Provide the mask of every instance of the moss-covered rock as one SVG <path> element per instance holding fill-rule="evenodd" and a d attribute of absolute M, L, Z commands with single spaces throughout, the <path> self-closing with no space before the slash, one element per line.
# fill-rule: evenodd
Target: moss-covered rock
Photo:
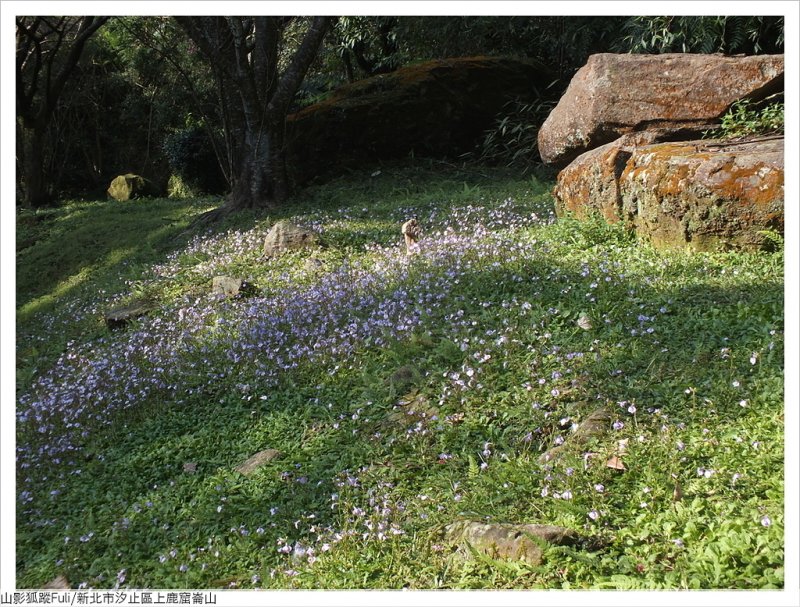
<path fill-rule="evenodd" d="M 135 174 L 130 173 L 123 175 L 117 176 L 111 183 L 107 191 L 108 195 L 112 198 L 119 201 L 125 201 L 145 196 L 150 196 L 155 194 L 155 188 L 151 182 L 143 177 Z"/>
<path fill-rule="evenodd" d="M 536 101 L 552 80 L 551 72 L 539 62 L 493 57 L 474 57 L 430 61 L 346 85 L 338 89 L 327 99 L 287 117 L 288 166 L 294 181 L 301 183 L 320 176 L 330 176 L 348 168 L 361 168 L 383 161 L 405 158 L 409 155 L 452 158 L 472 150 L 507 102 L 516 99 L 526 102 Z"/>
<path fill-rule="evenodd" d="M 571 214 L 580 220 L 598 214 L 611 223 L 622 221 L 637 233 L 638 238 L 660 248 L 686 248 L 699 251 L 735 249 L 752 250 L 761 248 L 769 242 L 763 231 L 784 232 L 784 196 L 783 137 L 774 137 L 735 142 L 708 140 L 644 144 L 658 138 L 658 133 L 647 132 L 624 136 L 616 141 L 585 153 L 559 173 L 554 193 L 557 215 Z"/>

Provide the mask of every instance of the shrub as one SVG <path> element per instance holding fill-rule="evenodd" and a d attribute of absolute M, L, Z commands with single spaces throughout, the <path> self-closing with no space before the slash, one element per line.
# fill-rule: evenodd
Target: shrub
<path fill-rule="evenodd" d="M 735 102 L 722 119 L 720 130 L 723 137 L 728 138 L 783 132 L 784 126 L 784 105 L 783 101 L 771 103 L 759 109 L 755 108 L 750 100 L 745 99 Z"/>
<path fill-rule="evenodd" d="M 705 137 L 729 139 L 759 135 L 782 134 L 784 130 L 784 103 L 783 99 L 765 105 L 764 103 L 756 104 L 745 98 L 734 103 L 723 117 L 719 129 L 704 132 Z"/>
<path fill-rule="evenodd" d="M 188 184 L 178 175 L 173 174 L 169 177 L 167 185 L 167 194 L 169 198 L 183 199 L 197 197 L 199 193 L 192 187 Z"/>
<path fill-rule="evenodd" d="M 516 99 L 506 104 L 503 111 L 496 119 L 493 127 L 485 132 L 484 137 L 477 150 L 472 156 L 481 162 L 510 166 L 521 166 L 527 169 L 540 162 L 537 140 L 539 129 L 554 106 L 554 102 L 539 100 L 525 104 Z"/>

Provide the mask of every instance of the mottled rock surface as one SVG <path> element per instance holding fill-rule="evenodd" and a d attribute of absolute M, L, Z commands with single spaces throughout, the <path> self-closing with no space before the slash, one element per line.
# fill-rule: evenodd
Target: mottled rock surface
<path fill-rule="evenodd" d="M 645 132 L 623 136 L 616 141 L 585 153 L 559 173 L 554 193 L 557 216 L 570 214 L 579 219 L 598 214 L 611 224 L 621 221 L 636 232 L 638 237 L 658 248 L 685 248 L 698 251 L 738 249 L 755 251 L 768 243 L 763 231 L 784 232 L 784 139 L 779 136 L 740 141 L 702 140 L 645 144 L 648 139 L 658 139 L 658 134 Z"/>
<path fill-rule="evenodd" d="M 217 276 L 212 279 L 212 294 L 223 295 L 230 297 L 234 297 L 238 295 L 246 285 L 242 279 L 225 276 Z"/>
<path fill-rule="evenodd" d="M 108 195 L 112 198 L 119 201 L 125 201 L 142 196 L 153 195 L 153 187 L 148 180 L 141 176 L 134 174 L 126 174 L 115 177 L 112 181 L 107 191 Z"/>
<path fill-rule="evenodd" d="M 266 449 L 255 454 L 234 469 L 235 471 L 241 473 L 242 475 L 249 476 L 259 468 L 269 462 L 281 456 L 281 452 L 275 449 Z"/>
<path fill-rule="evenodd" d="M 574 545 L 580 540 L 579 535 L 572 530 L 557 526 L 534 524 L 510 524 L 498 523 L 492 524 L 470 521 L 460 521 L 445 527 L 445 538 L 448 543 L 461 546 L 462 551 L 467 552 L 468 546 L 493 558 L 525 561 L 534 566 L 542 564 L 543 549 L 531 536 L 541 541 L 556 545 Z"/>
<path fill-rule="evenodd" d="M 318 234 L 304 227 L 296 225 L 286 220 L 282 220 L 273 225 L 267 234 L 265 238 L 263 249 L 264 255 L 268 257 L 279 255 L 287 251 L 316 247 L 319 241 Z"/>
<path fill-rule="evenodd" d="M 556 212 L 558 216 L 564 216 L 569 213 L 579 219 L 585 219 L 594 214 L 598 214 L 611 223 L 622 221 L 622 199 L 619 187 L 619 179 L 636 147 L 653 143 L 658 140 L 659 134 L 652 130 L 625 135 L 614 141 L 586 152 L 581 155 L 560 172 L 553 192 L 556 203 Z"/>
<path fill-rule="evenodd" d="M 134 301 L 126 305 L 116 307 L 106 312 L 104 318 L 107 326 L 112 330 L 121 329 L 128 325 L 129 323 L 138 318 L 146 315 L 154 309 L 154 303 L 148 300 Z"/>
<path fill-rule="evenodd" d="M 632 155 L 619 179 L 623 214 L 630 218 L 638 236 L 658 247 L 674 247 L 702 251 L 737 249 L 752 250 L 761 248 L 768 242 L 762 231 L 774 231 L 782 234 L 784 229 L 784 138 L 764 138 L 736 143 L 712 140 L 677 143 L 663 143 L 639 148 Z"/>

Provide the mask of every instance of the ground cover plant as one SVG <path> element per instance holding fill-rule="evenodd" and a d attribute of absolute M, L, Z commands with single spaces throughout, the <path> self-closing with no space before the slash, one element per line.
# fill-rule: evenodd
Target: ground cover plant
<path fill-rule="evenodd" d="M 495 589 L 782 588 L 783 582 L 783 252 L 705 253 L 660 252 L 638 243 L 619 226 L 554 218 L 549 184 L 494 169 L 461 169 L 435 164 L 358 174 L 302 191 L 281 212 L 231 215 L 222 226 L 197 230 L 189 223 L 218 200 L 74 203 L 18 219 L 17 587 L 38 587 L 59 575 L 82 588 L 491 588 Z M 498 559 L 448 545 L 443 530 L 457 520 L 555 524 L 573 529 L 586 539 L 575 547 L 546 547 L 542 565 Z M 260 249 L 269 226 L 287 217 L 320 232 L 324 247 L 265 260 Z M 123 331 L 109 331 L 101 312 L 134 296 L 148 297 L 156 309 Z M 601 406 L 612 412 L 608 433 L 587 446 L 570 442 L 578 425 Z M 230 299 L 210 294 L 210 279 L 223 274 L 246 279 L 256 293 Z M 418 253 L 406 256 L 399 225 L 413 215 L 424 228 Z M 272 448 L 281 454 L 246 477 L 234 469 L 252 454 Z M 563 443 L 563 456 L 542 464 L 540 454 Z M 44 257 L 58 270 L 52 276 L 35 269 Z"/>

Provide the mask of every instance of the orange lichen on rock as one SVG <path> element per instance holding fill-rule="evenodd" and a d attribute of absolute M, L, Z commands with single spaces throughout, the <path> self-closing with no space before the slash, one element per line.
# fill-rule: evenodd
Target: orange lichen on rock
<path fill-rule="evenodd" d="M 584 153 L 559 173 L 553 193 L 556 203 L 555 207 L 558 217 L 569 213 L 580 219 L 584 219 L 593 214 L 599 214 L 610 223 L 615 223 L 624 219 L 621 194 L 619 187 L 619 179 L 633 151 L 640 146 L 650 144 L 664 137 L 669 136 L 668 132 L 654 130 L 627 134 L 614 141 Z"/>
<path fill-rule="evenodd" d="M 782 137 L 736 143 L 705 141 L 657 144 L 641 148 L 632 155 L 619 180 L 623 211 L 629 214 L 639 235 L 657 246 L 684 246 L 696 250 L 708 250 L 732 248 L 760 248 L 764 243 L 763 230 L 783 231 L 784 179 Z"/>

